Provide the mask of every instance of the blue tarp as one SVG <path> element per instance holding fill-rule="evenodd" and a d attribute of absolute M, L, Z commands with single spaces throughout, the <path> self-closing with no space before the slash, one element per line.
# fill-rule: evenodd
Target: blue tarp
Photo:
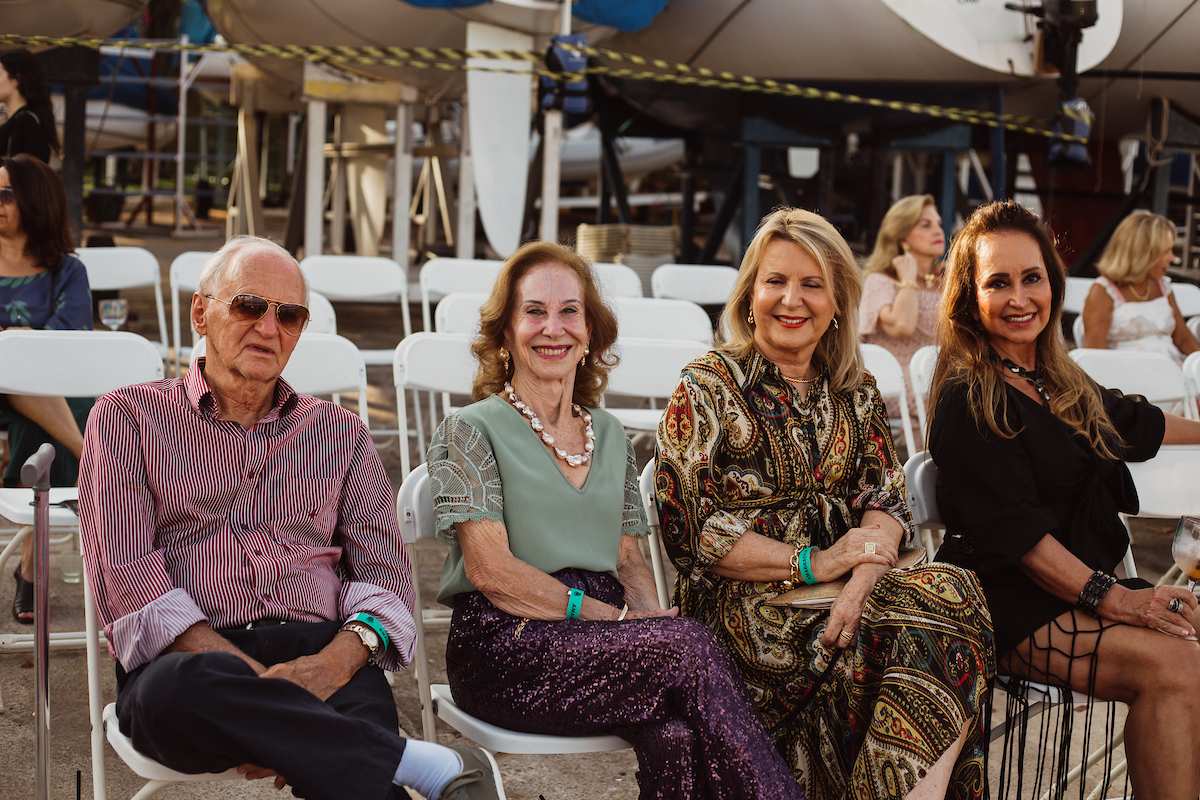
<path fill-rule="evenodd" d="M 667 0 L 577 0 L 573 6 L 572 16 L 591 23 L 614 28 L 628 32 L 638 31 L 648 26 L 666 4 Z M 484 4 L 492 0 L 403 0 L 416 7 L 448 9 L 465 8 Z"/>

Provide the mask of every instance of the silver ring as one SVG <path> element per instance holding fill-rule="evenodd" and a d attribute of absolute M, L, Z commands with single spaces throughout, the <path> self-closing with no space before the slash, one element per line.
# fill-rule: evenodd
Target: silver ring
<path fill-rule="evenodd" d="M 874 555 L 876 552 L 876 544 L 873 542 L 866 542 L 864 546 L 864 553 L 870 555 Z"/>
<path fill-rule="evenodd" d="M 1173 597 L 1167 605 L 1167 609 L 1172 613 L 1179 614 L 1183 607 L 1183 603 L 1181 599 L 1177 597 Z"/>

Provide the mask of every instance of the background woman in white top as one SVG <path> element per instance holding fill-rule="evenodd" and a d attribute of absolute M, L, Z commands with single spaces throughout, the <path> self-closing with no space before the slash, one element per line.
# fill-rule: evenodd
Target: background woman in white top
<path fill-rule="evenodd" d="M 1084 333 L 1083 347 L 1102 349 L 1129 349 L 1161 352 L 1181 363 L 1186 355 L 1200 349 L 1200 344 L 1187 328 L 1171 289 L 1171 282 L 1165 272 L 1175 257 L 1172 249 L 1176 239 L 1176 225 L 1166 218 L 1148 211 L 1136 211 L 1120 223 L 1096 265 L 1100 275 L 1088 293 L 1083 311 Z"/>

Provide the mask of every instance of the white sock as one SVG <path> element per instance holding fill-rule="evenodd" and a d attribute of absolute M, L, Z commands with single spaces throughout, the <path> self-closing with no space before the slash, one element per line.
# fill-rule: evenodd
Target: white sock
<path fill-rule="evenodd" d="M 414 739 L 407 739 L 401 759 L 392 782 L 397 785 L 411 787 L 429 800 L 437 800 L 444 785 L 463 770 L 462 759 L 452 750 L 442 745 Z"/>

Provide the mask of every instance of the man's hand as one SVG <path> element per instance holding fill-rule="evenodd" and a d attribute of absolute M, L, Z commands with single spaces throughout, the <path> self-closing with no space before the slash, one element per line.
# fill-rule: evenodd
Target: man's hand
<path fill-rule="evenodd" d="M 244 763 L 237 766 L 237 771 L 245 776 L 247 780 L 256 780 L 271 777 L 275 777 L 273 782 L 275 790 L 282 790 L 286 784 L 286 778 L 269 769 L 264 768 L 248 763 Z"/>
<path fill-rule="evenodd" d="M 227 652 L 240 658 L 249 664 L 260 677 L 267 670 L 262 664 L 245 653 L 228 640 L 212 629 L 207 622 L 199 622 L 194 624 L 187 629 L 170 645 L 164 649 L 164 653 L 177 652 L 191 653 L 214 652 Z"/>
<path fill-rule="evenodd" d="M 285 679 L 294 683 L 310 692 L 323 702 L 348 682 L 359 669 L 367 663 L 369 652 L 357 635 L 343 630 L 319 653 L 276 664 L 260 673 L 261 677 Z"/>

